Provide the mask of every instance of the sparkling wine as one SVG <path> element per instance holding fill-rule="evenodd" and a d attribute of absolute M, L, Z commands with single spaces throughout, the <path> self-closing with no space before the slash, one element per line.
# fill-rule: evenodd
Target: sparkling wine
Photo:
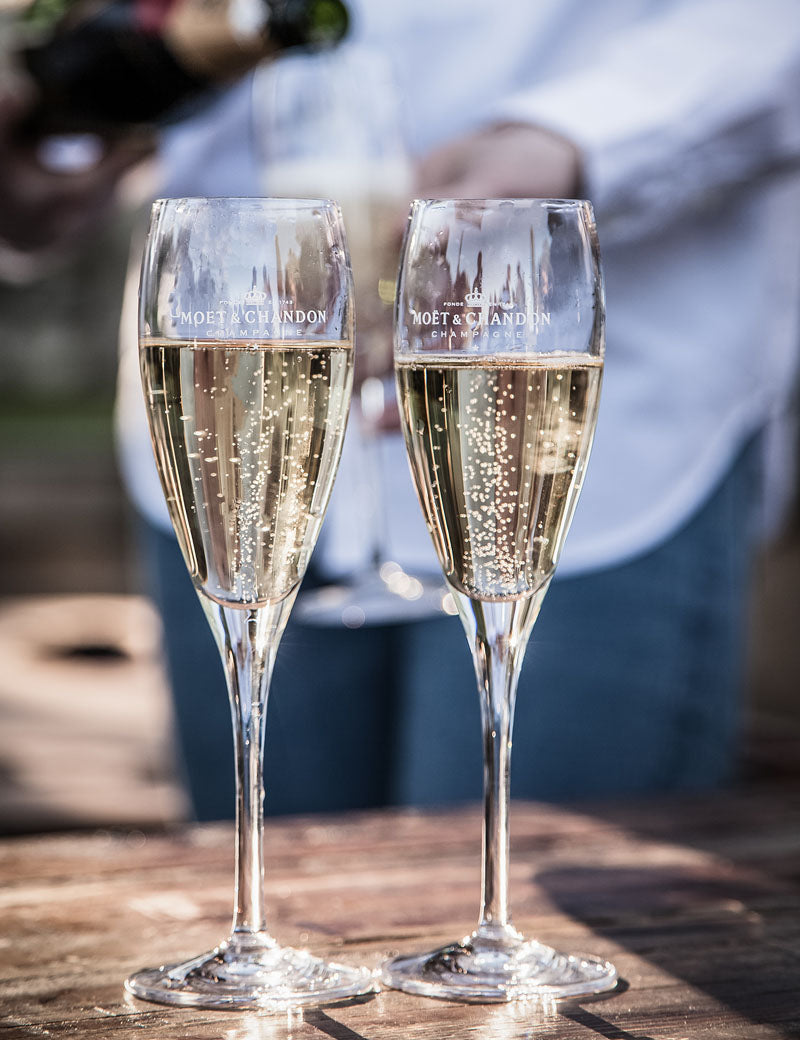
<path fill-rule="evenodd" d="M 576 505 L 593 437 L 602 372 L 602 359 L 586 354 L 555 353 L 490 355 L 420 354 L 396 358 L 402 419 L 414 481 L 440 562 L 450 584 L 473 599 L 495 601 L 528 597 L 552 575 Z"/>
<path fill-rule="evenodd" d="M 140 344 L 145 395 L 157 465 L 175 529 L 195 586 L 218 603 L 251 607 L 279 600 L 291 592 L 302 579 L 328 503 L 344 437 L 352 379 L 352 348 L 347 342 L 182 342 L 144 339 Z"/>

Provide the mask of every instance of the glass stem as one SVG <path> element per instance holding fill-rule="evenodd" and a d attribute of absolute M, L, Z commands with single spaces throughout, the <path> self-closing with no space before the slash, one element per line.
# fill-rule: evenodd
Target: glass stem
<path fill-rule="evenodd" d="M 263 830 L 264 801 L 263 762 L 266 712 L 269 684 L 279 643 L 295 598 L 296 592 L 277 603 L 255 608 L 227 607 L 200 597 L 221 654 L 226 673 L 233 724 L 236 778 L 236 880 L 232 939 L 243 945 L 270 945 L 274 942 L 267 933 L 263 886 L 264 881 Z"/>
<path fill-rule="evenodd" d="M 547 588 L 547 583 L 532 596 L 525 599 L 505 602 L 483 602 L 458 594 L 459 610 L 471 645 L 480 698 L 484 755 L 484 811 L 482 889 L 480 920 L 477 934 L 481 939 L 500 940 L 516 933 L 511 924 L 508 893 L 509 869 L 509 808 L 512 731 L 517 685 L 527 643 Z"/>

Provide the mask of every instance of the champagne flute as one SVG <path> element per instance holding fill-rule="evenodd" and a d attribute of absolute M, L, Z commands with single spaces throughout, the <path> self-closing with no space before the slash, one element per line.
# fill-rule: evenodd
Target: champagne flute
<path fill-rule="evenodd" d="M 140 291 L 140 359 L 147 411 L 158 471 L 182 553 L 222 656 L 232 711 L 236 772 L 236 882 L 232 933 L 218 948 L 181 963 L 137 972 L 125 984 L 134 996 L 163 1003 L 210 1008 L 283 1008 L 342 999 L 373 989 L 370 972 L 320 960 L 305 951 L 280 947 L 267 931 L 263 886 L 263 753 L 268 685 L 279 643 L 322 522 L 338 464 L 346 426 L 352 380 L 353 310 L 352 283 L 340 212 L 335 203 L 318 200 L 196 198 L 160 200 L 153 207 L 142 268 Z"/>
<path fill-rule="evenodd" d="M 387 985 L 421 995 L 476 1002 L 493 1002 L 535 997 L 554 999 L 602 992 L 614 987 L 618 976 L 612 964 L 594 957 L 565 955 L 520 934 L 511 924 L 508 900 L 509 844 L 508 818 L 511 735 L 517 681 L 528 640 L 556 566 L 576 506 L 594 434 L 604 352 L 604 298 L 592 206 L 582 201 L 516 199 L 415 201 L 406 234 L 396 310 L 395 366 L 403 429 L 414 482 L 433 542 L 470 643 L 481 701 L 484 754 L 484 809 L 482 898 L 479 926 L 470 936 L 435 951 L 395 957 L 382 968 Z"/>
<path fill-rule="evenodd" d="M 365 483 L 370 493 L 358 495 L 358 522 L 363 528 L 366 561 L 347 583 L 302 592 L 294 615 L 308 624 L 388 624 L 442 613 L 445 591 L 440 578 L 408 573 L 386 553 L 386 502 L 379 426 L 384 412 L 384 377 L 392 368 L 392 314 L 399 257 L 399 227 L 408 208 L 413 177 L 411 161 L 404 142 L 399 96 L 388 59 L 380 50 L 362 45 L 346 44 L 330 51 L 290 54 L 258 68 L 253 85 L 254 130 L 264 188 L 272 195 L 328 194 L 341 204 L 347 232 L 356 291 L 357 328 L 356 399 Z"/>

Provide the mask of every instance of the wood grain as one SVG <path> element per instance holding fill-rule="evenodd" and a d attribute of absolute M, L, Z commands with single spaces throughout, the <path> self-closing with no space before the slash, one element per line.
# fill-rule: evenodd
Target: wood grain
<path fill-rule="evenodd" d="M 608 999 L 549 1009 L 528 1006 L 463 1006 L 387 992 L 365 1002 L 280 1016 L 173 1010 L 125 999 L 121 980 L 135 968 L 197 953 L 224 937 L 230 920 L 233 834 L 229 826 L 189 827 L 165 834 L 124 831 L 5 840 L 0 847 L 0 1038 L 55 1037 L 226 1040 L 444 1040 L 565 1040 L 602 1037 L 611 1040 L 756 1040 L 800 1036 L 800 787 L 676 801 L 567 811 L 539 805 L 513 805 L 512 893 L 516 924 L 526 932 L 563 949 L 601 954 L 615 961 L 625 981 Z M 391 951 L 421 949 L 464 934 L 473 926 L 478 900 L 480 820 L 477 807 L 448 813 L 383 812 L 347 817 L 269 821 L 267 893 L 276 937 L 349 962 L 376 966 Z"/>

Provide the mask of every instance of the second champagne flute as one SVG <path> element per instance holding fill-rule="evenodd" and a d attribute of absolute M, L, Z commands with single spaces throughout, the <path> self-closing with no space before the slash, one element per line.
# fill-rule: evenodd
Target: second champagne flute
<path fill-rule="evenodd" d="M 437 950 L 394 958 L 383 969 L 386 984 L 415 994 L 478 1002 L 577 996 L 605 991 L 617 984 L 614 966 L 598 958 L 562 954 L 522 935 L 512 926 L 508 901 L 510 752 L 516 687 L 528 639 L 556 567 L 581 488 L 594 434 L 604 351 L 604 301 L 594 220 L 590 205 L 581 201 L 519 199 L 415 202 L 406 235 L 396 311 L 395 363 L 403 426 L 412 474 L 434 546 L 466 631 L 478 681 L 483 728 L 485 813 L 482 905 L 478 928 L 469 936 Z"/>
<path fill-rule="evenodd" d="M 370 972 L 322 960 L 305 951 L 281 947 L 268 932 L 263 887 L 263 754 L 268 687 L 277 649 L 322 523 L 341 452 L 351 391 L 353 360 L 352 283 L 339 208 L 327 201 L 203 198 L 161 200 L 154 205 L 143 263 L 140 293 L 140 356 L 147 411 L 158 470 L 172 521 L 188 569 L 222 656 L 232 711 L 236 770 L 236 886 L 232 933 L 218 948 L 180 963 L 139 971 L 125 985 L 134 996 L 163 1003 L 212 1008 L 282 1008 L 333 1001 L 373 990 Z"/>

